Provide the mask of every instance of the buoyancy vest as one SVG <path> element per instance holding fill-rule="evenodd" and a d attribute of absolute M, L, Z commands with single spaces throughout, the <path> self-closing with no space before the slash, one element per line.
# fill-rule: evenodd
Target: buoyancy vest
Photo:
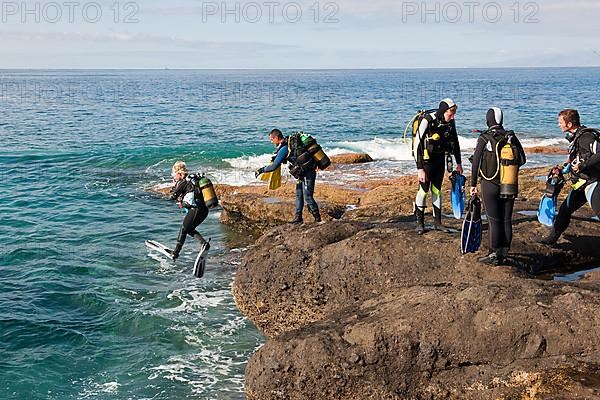
<path fill-rule="evenodd" d="M 587 162 L 590 158 L 596 154 L 596 148 L 599 144 L 600 140 L 600 131 L 592 128 L 582 127 L 576 134 L 575 138 L 569 149 L 570 157 L 571 162 Z M 582 172 L 575 173 L 572 169 L 571 173 L 578 178 L 583 179 L 589 183 L 600 179 L 600 164 L 598 164 Z"/>
<path fill-rule="evenodd" d="M 317 167 L 317 163 L 310 152 L 308 151 L 307 146 L 302 142 L 302 133 L 297 133 L 288 137 L 288 157 L 290 174 L 296 178 L 300 178 L 305 173 L 311 171 L 315 171 Z"/>

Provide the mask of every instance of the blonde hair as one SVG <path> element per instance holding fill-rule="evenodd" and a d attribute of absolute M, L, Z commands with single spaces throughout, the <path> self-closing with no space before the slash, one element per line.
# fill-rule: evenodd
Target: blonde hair
<path fill-rule="evenodd" d="M 185 176 L 186 175 L 188 174 L 188 170 L 185 162 L 183 161 L 178 161 L 173 165 L 172 169 L 172 173 L 174 174 L 179 173 Z"/>

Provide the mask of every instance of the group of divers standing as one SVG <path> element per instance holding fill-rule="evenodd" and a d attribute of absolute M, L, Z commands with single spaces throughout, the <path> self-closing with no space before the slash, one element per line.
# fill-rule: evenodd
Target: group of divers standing
<path fill-rule="evenodd" d="M 478 260 L 489 265 L 502 265 L 506 260 L 512 241 L 512 218 L 514 203 L 518 191 L 517 180 L 518 168 L 526 163 L 526 156 L 522 146 L 514 132 L 506 129 L 503 124 L 504 117 L 501 108 L 493 107 L 488 110 L 486 116 L 487 130 L 480 133 L 474 153 L 471 159 L 470 194 L 472 199 L 478 198 L 480 192 L 486 212 L 489 226 L 489 254 Z M 426 233 L 425 222 L 426 199 L 430 192 L 434 219 L 433 230 L 442 230 L 442 184 L 446 171 L 462 176 L 463 172 L 460 147 L 455 121 L 458 106 L 452 99 L 444 99 L 439 104 L 439 108 L 420 112 L 411 122 L 413 126 L 412 150 L 416 165 L 419 185 L 414 204 L 414 214 L 416 218 L 416 233 L 420 235 Z M 600 177 L 600 131 L 582 126 L 578 110 L 566 109 L 558 113 L 558 125 L 570 144 L 568 158 L 563 166 L 554 167 L 551 173 L 571 173 L 571 189 L 555 218 L 550 232 L 538 241 L 544 244 L 553 245 L 568 227 L 572 214 L 588 202 L 596 215 L 600 217 L 600 189 L 597 184 Z M 290 174 L 297 180 L 296 187 L 295 216 L 291 223 L 296 224 L 303 223 L 303 209 L 305 205 L 316 222 L 321 222 L 319 207 L 314 197 L 317 168 L 325 169 L 330 162 L 312 137 L 302 133 L 286 136 L 278 129 L 273 129 L 269 134 L 269 139 L 276 148 L 271 163 L 255 171 L 256 178 L 264 174 L 279 174 L 284 163 L 289 164 Z M 198 180 L 192 180 L 184 162 L 179 161 L 171 168 L 174 184 L 171 198 L 178 201 L 181 207 L 187 210 L 175 248 L 172 252 L 173 259 L 177 258 L 188 234 L 206 246 L 206 241 L 196 230 L 209 213 L 206 202 L 202 195 L 208 192 L 196 189 Z M 502 168 L 516 172 L 512 182 L 505 183 Z M 478 180 L 482 190 L 477 189 Z M 453 155 L 456 165 L 451 161 Z"/>
<path fill-rule="evenodd" d="M 526 156 L 522 146 L 514 132 L 504 128 L 503 121 L 504 117 L 501 108 L 493 107 L 488 110 L 486 116 L 487 130 L 480 133 L 471 161 L 470 194 L 474 198 L 480 194 L 476 184 L 481 181 L 481 193 L 489 225 L 489 245 L 490 253 L 478 261 L 499 266 L 505 262 L 512 242 L 512 218 L 514 203 L 518 193 L 517 169 L 526 163 Z M 419 187 L 414 206 L 418 234 L 424 234 L 424 221 L 427 193 L 431 191 L 434 222 L 434 229 L 442 229 L 441 218 L 441 188 L 449 153 L 456 159 L 456 174 L 462 174 L 461 155 L 455 123 L 455 115 L 458 107 L 450 98 L 440 101 L 438 109 L 426 113 L 415 126 L 415 139 L 413 143 L 413 154 L 417 164 Z M 600 177 L 600 131 L 581 125 L 578 110 L 566 109 L 558 113 L 558 125 L 569 143 L 569 155 L 564 165 L 552 168 L 549 177 L 571 173 L 571 190 L 553 220 L 551 232 L 537 240 L 543 244 L 554 245 L 569 225 L 572 214 L 588 202 L 596 215 L 600 217 L 600 189 L 597 184 Z M 515 174 L 512 181 L 504 182 L 503 169 L 510 170 Z M 558 196 L 556 189 L 551 196 Z M 508 156 L 504 153 L 508 147 Z"/>

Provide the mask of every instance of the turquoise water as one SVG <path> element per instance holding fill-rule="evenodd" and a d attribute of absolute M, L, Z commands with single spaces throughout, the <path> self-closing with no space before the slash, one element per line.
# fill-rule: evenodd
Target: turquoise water
<path fill-rule="evenodd" d="M 229 289 L 242 249 L 251 244 L 245 235 L 238 235 L 218 223 L 220 209 L 213 210 L 199 231 L 214 239 L 205 278 L 196 280 L 191 274 L 194 242 L 188 242 L 177 264 L 150 257 L 142 242 L 149 238 L 173 245 L 182 216 L 176 205 L 146 191 L 150 186 L 167 183 L 171 164 L 184 158 L 194 170 L 206 171 L 216 182 L 241 184 L 253 181 L 252 171 L 268 159 L 272 148 L 265 135 L 272 128 L 303 129 L 316 135 L 330 153 L 364 149 L 378 160 L 371 167 L 382 172 L 410 173 L 414 167 L 401 137 L 405 123 L 416 109 L 433 106 L 443 97 L 452 96 L 460 105 L 457 123 L 466 155 L 476 140 L 470 129 L 483 127 L 486 108 L 494 104 L 505 108 L 507 126 L 516 130 L 527 145 L 564 143 L 556 127 L 556 113 L 567 105 L 579 108 L 587 125 L 598 125 L 597 97 L 600 87 L 600 69 L 520 69 L 512 70 L 291 71 L 0 71 L 0 216 L 0 395 L 2 399 L 243 399 L 243 371 L 248 357 L 265 340 L 236 309 Z M 552 157 L 532 156 L 531 163 L 547 163 Z M 321 179 L 335 179 L 326 172 Z"/>

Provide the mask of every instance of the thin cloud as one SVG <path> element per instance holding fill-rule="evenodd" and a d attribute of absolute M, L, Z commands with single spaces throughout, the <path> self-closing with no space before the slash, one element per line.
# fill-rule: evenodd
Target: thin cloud
<path fill-rule="evenodd" d="M 191 49 L 209 49 L 213 50 L 224 49 L 234 50 L 241 48 L 259 48 L 262 50 L 292 49 L 297 46 L 291 45 L 282 45 L 263 42 L 231 42 L 208 41 L 171 36 L 154 35 L 141 33 L 117 32 L 39 32 L 17 31 L 1 31 L 2 39 L 34 40 L 59 41 L 65 41 L 69 42 L 78 41 L 109 43 L 113 43 L 118 42 L 126 44 L 139 44 L 143 43 L 163 46 L 169 48 L 175 47 Z"/>

